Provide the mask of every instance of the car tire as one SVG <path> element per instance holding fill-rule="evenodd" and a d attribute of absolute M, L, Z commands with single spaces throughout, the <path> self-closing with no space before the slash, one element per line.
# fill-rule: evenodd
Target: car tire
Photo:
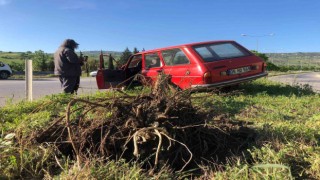
<path fill-rule="evenodd" d="M 1 71 L 0 74 L 0 79 L 8 79 L 9 75 L 9 73 L 5 71 Z"/>

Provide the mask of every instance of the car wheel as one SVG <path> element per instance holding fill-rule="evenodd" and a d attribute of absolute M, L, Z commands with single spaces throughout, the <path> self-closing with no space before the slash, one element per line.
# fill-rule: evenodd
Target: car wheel
<path fill-rule="evenodd" d="M 1 71 L 0 74 L 0 79 L 8 79 L 9 75 L 9 73 L 4 71 Z"/>

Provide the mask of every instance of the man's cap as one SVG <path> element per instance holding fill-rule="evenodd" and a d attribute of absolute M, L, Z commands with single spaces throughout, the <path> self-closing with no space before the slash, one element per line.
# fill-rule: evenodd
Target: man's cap
<path fill-rule="evenodd" d="M 68 42 L 69 40 L 70 44 L 78 45 L 80 44 L 76 42 L 72 39 L 68 39 Z"/>

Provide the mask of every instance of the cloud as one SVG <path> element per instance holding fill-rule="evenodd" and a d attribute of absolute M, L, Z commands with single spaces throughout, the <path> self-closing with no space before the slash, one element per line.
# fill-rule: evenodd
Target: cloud
<path fill-rule="evenodd" d="M 0 0 L 0 6 L 3 6 L 8 4 L 12 1 L 10 0 Z"/>

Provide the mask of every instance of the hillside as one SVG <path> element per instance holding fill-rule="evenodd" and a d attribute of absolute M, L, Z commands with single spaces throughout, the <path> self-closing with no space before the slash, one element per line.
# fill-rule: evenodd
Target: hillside
<path fill-rule="evenodd" d="M 309 66 L 313 66 L 320 67 L 320 52 L 298 52 L 296 53 L 265 53 L 269 58 L 270 61 L 279 66 L 303 66 L 301 67 Z"/>
<path fill-rule="evenodd" d="M 7 63 L 9 63 L 13 61 L 20 61 L 26 58 L 26 54 L 31 54 L 31 55 L 35 52 L 6 52 L 0 51 L 0 61 Z M 94 57 L 98 57 L 101 52 L 102 51 L 82 51 L 83 54 Z M 122 52 L 112 51 L 103 51 L 103 53 L 111 54 L 116 57 L 117 57 L 121 56 Z M 49 56 L 53 56 L 53 54 L 51 53 L 45 53 L 49 55 Z M 79 52 L 81 51 L 76 51 Z"/>

